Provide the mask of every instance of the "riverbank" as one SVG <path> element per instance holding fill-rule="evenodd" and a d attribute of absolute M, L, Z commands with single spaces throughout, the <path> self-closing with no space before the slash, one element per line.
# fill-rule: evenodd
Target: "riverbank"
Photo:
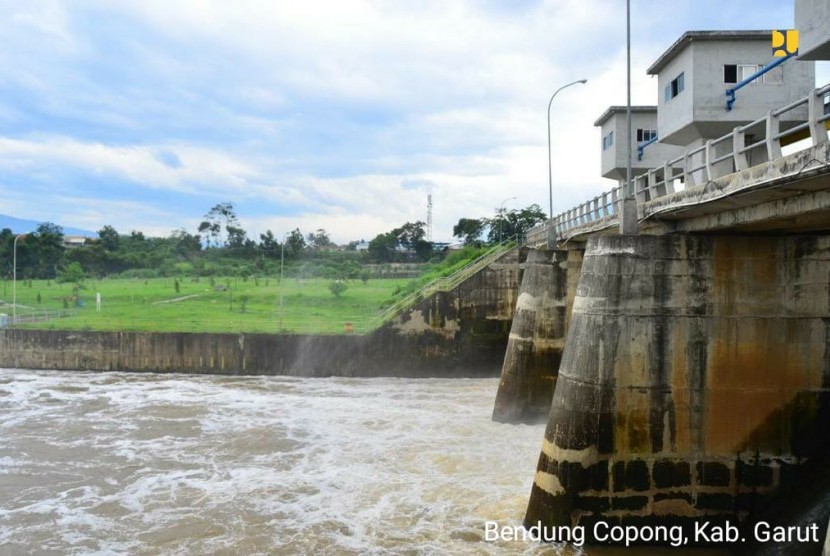
<path fill-rule="evenodd" d="M 518 292 L 521 252 L 517 249 L 511 249 L 484 263 L 445 288 L 437 288 L 425 297 L 410 300 L 378 328 L 368 334 L 293 334 L 185 332 L 12 329 L 0 329 L 0 367 L 34 369 L 197 373 L 202 374 L 242 375 L 445 377 L 486 377 L 499 375 L 509 334 Z"/>

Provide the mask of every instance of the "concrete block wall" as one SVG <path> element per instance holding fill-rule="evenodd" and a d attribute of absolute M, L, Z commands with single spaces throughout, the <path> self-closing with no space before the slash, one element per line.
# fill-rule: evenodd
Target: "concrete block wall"
<path fill-rule="evenodd" d="M 827 447 L 824 433 L 830 426 L 830 236 L 676 236 L 594 236 L 588 243 L 544 440 L 525 521 L 529 525 L 588 525 L 597 520 L 625 523 L 690 523 L 704 515 L 709 519 L 747 519 L 762 507 L 766 499 L 798 474 L 799 466 Z"/>

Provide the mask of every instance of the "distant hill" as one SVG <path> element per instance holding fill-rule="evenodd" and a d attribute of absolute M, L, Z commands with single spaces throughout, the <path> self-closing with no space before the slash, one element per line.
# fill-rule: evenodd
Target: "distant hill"
<path fill-rule="evenodd" d="M 7 228 L 11 229 L 15 233 L 25 233 L 35 231 L 42 222 L 17 218 L 4 214 L 0 214 L 0 230 Z M 97 237 L 97 232 L 93 232 L 86 230 L 61 226 L 65 235 L 72 236 L 81 236 L 93 238 Z M 56 222 L 55 224 L 61 225 Z"/>

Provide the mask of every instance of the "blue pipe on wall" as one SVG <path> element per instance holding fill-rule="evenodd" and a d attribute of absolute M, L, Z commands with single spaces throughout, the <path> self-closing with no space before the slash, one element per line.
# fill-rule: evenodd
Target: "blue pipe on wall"
<path fill-rule="evenodd" d="M 637 156 L 638 160 L 642 160 L 645 148 L 659 139 L 656 135 L 655 137 L 647 141 L 642 143 L 637 146 Z"/>
<path fill-rule="evenodd" d="M 733 105 L 736 101 L 735 92 L 739 89 L 745 86 L 774 68 L 780 65 L 795 55 L 790 54 L 784 57 L 778 58 L 772 62 L 766 65 L 750 76 L 741 81 L 732 87 L 726 90 L 727 101 L 726 104 L 726 110 L 731 111 Z"/>

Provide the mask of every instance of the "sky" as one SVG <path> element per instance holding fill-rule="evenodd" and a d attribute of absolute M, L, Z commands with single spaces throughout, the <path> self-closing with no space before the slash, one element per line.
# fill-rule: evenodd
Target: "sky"
<path fill-rule="evenodd" d="M 193 234 L 214 204 L 232 201 L 242 225 L 253 240 L 269 229 L 278 237 L 297 227 L 305 234 L 323 228 L 338 243 L 371 238 L 408 222 L 427 221 L 427 195 L 433 199 L 433 240 L 451 241 L 453 225 L 461 218 L 492 217 L 498 208 L 517 209 L 536 203 L 548 212 L 547 107 L 551 94 L 562 85 L 584 78 L 589 81 L 560 91 L 550 108 L 554 213 L 566 210 L 616 185 L 600 176 L 600 132 L 592 123 L 610 105 L 626 104 L 624 0 L 37 0 L 0 0 L 0 213 L 96 231 L 109 224 L 123 234 L 135 230 L 161 237 L 181 228 Z M 657 80 L 646 75 L 647 68 L 686 30 L 792 28 L 793 3 L 764 0 L 632 0 L 632 104 L 657 104 Z M 819 66 L 816 79 L 830 82 L 830 74 Z"/>

